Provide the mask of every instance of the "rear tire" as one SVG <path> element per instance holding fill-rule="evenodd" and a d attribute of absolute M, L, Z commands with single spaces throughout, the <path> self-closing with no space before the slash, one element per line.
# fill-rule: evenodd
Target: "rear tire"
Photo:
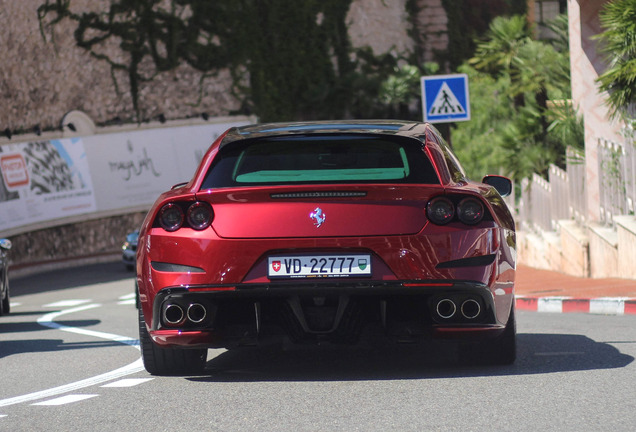
<path fill-rule="evenodd" d="M 194 349 L 164 348 L 159 346 L 153 342 L 147 330 L 142 309 L 143 308 L 139 308 L 139 336 L 142 358 L 145 369 L 152 375 L 186 375 L 197 374 L 203 371 L 206 363 L 207 349 Z"/>
<path fill-rule="evenodd" d="M 503 333 L 495 339 L 482 341 L 478 343 L 472 343 L 464 344 L 459 347 L 459 360 L 463 363 L 470 364 L 493 365 L 509 365 L 514 363 L 516 359 L 516 329 L 515 308 L 513 303 L 507 324 Z"/>

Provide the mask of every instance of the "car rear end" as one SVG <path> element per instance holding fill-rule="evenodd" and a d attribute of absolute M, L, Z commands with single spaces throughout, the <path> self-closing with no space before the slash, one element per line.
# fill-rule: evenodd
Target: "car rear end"
<path fill-rule="evenodd" d="M 454 181 L 438 142 L 428 127 L 416 133 L 402 133 L 405 125 L 385 130 L 335 127 L 311 131 L 289 128 L 273 131 L 243 129 L 214 143 L 192 182 L 162 195 L 148 214 L 139 238 L 139 290 L 143 319 L 153 344 L 170 348 L 234 347 L 287 339 L 297 343 L 323 341 L 354 344 L 365 334 L 404 342 L 438 336 L 455 338 L 498 337 L 505 331 L 512 306 L 514 271 L 514 226 L 502 200 L 491 186 Z"/>

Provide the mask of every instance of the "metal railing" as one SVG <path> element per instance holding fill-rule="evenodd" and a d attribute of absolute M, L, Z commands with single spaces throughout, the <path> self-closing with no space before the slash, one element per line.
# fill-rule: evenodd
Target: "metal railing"
<path fill-rule="evenodd" d="M 587 206 L 585 157 L 583 151 L 568 147 L 565 170 L 551 164 L 547 180 L 536 174 L 530 179 L 523 180 L 518 212 L 518 218 L 522 225 L 532 229 L 539 229 L 545 231 L 555 231 L 558 220 L 565 219 L 574 220 L 581 225 L 586 224 Z M 631 215 L 635 214 L 636 190 L 636 142 L 628 139 L 625 145 L 602 139 L 598 139 L 598 173 L 600 222 L 608 226 L 613 226 L 615 215 Z"/>
<path fill-rule="evenodd" d="M 587 211 L 586 178 L 585 157 L 583 151 L 569 147 L 566 151 L 566 167 L 568 190 L 568 198 L 567 196 L 569 218 L 574 220 L 583 225 L 586 220 Z"/>
<path fill-rule="evenodd" d="M 602 222 L 607 225 L 613 225 L 613 218 L 617 215 L 634 214 L 634 202 L 636 198 L 636 150 L 633 143 L 622 144 L 600 139 L 598 140 L 599 186 L 600 216 Z"/>
<path fill-rule="evenodd" d="M 518 218 L 522 225 L 533 230 L 550 231 L 556 230 L 558 220 L 565 219 L 573 219 L 582 224 L 585 220 L 586 209 L 585 188 L 585 161 L 581 152 L 568 147 L 566 171 L 554 165 L 550 166 L 548 180 L 535 173 L 531 179 L 524 179 L 521 184 L 521 198 L 519 203 Z"/>

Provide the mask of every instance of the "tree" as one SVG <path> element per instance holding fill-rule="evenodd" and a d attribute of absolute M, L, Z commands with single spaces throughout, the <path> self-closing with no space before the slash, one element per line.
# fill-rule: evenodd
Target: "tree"
<path fill-rule="evenodd" d="M 611 117 L 630 117 L 633 122 L 636 118 L 636 0 L 615 0 L 606 4 L 601 11 L 600 18 L 601 24 L 605 31 L 596 37 L 602 42 L 602 51 L 606 54 L 608 61 L 608 69 L 598 77 L 599 88 L 603 91 L 608 92 L 608 101 Z M 631 114 L 628 112 L 631 106 Z"/>
<path fill-rule="evenodd" d="M 468 62 L 475 67 L 464 70 L 471 76 L 471 94 L 480 96 L 470 98 L 473 104 L 471 124 L 458 124 L 453 135 L 454 146 L 462 159 L 470 161 L 468 170 L 474 178 L 497 169 L 519 181 L 535 172 L 547 175 L 551 163 L 564 167 L 566 145 L 572 145 L 579 148 L 583 145 L 581 120 L 565 100 L 569 99 L 570 90 L 568 50 L 563 45 L 567 31 L 567 20 L 560 18 L 556 20 L 553 27 L 557 35 L 555 43 L 532 40 L 525 18 L 516 16 L 511 18 L 499 17 L 494 19 L 486 38 L 478 44 L 475 57 Z M 486 160 L 475 161 L 480 156 Z M 562 101 L 555 104 L 551 100 Z M 474 105 L 481 104 L 483 109 Z"/>

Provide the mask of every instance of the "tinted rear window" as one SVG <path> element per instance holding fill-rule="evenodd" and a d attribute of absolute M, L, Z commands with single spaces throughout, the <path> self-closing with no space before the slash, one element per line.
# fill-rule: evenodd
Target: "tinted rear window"
<path fill-rule="evenodd" d="M 221 148 L 202 185 L 202 189 L 243 186 L 266 185 L 357 183 L 399 183 L 440 184 L 437 176 L 420 143 L 416 140 L 353 136 L 321 136 L 301 137 L 287 137 L 247 140 Z"/>

